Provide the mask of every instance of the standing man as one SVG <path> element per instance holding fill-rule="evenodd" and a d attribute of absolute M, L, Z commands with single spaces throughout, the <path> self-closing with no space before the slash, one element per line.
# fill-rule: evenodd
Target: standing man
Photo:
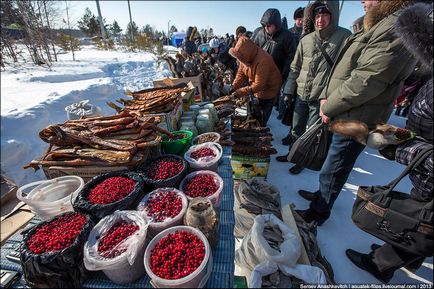
<path fill-rule="evenodd" d="M 310 127 L 320 118 L 319 111 L 320 107 L 319 100 L 320 95 L 323 90 L 337 54 L 342 47 L 345 41 L 352 33 L 348 30 L 338 26 L 339 18 L 339 1 L 328 1 L 324 3 L 321 1 L 316 1 L 306 8 L 312 11 L 315 27 L 315 32 L 308 34 L 302 38 L 298 46 L 284 90 L 284 94 L 287 102 L 295 97 L 295 104 L 292 129 L 288 136 L 289 140 L 290 150 L 293 142 L 296 140 L 306 131 L 306 127 Z M 292 174 L 299 174 L 303 169 L 301 166 L 295 165 L 288 171 Z M 277 161 L 287 162 L 287 154 L 282 156 L 277 157 Z M 319 48 L 322 47 L 323 51 Z"/>
<path fill-rule="evenodd" d="M 300 7 L 295 10 L 293 18 L 294 20 L 294 26 L 288 30 L 294 35 L 296 41 L 296 45 L 298 45 L 302 32 L 303 26 L 304 8 L 302 7 Z"/>
<path fill-rule="evenodd" d="M 282 79 L 286 80 L 289 73 L 291 63 L 295 54 L 296 46 L 295 38 L 289 30 L 282 27 L 281 15 L 278 9 L 271 8 L 266 10 L 261 19 L 260 24 L 263 26 L 258 28 L 253 32 L 251 39 L 261 48 L 271 55 L 280 72 Z M 275 101 L 277 106 L 279 94 L 277 95 Z"/>
<path fill-rule="evenodd" d="M 416 1 L 395 0 L 397 1 L 369 1 L 377 4 L 368 10 L 364 18 L 364 29 L 350 36 L 338 55 L 320 99 L 320 116 L 326 124 L 332 119 L 347 119 L 356 120 L 366 123 L 369 129 L 373 129 L 379 122 L 387 122 L 392 112 L 394 100 L 400 92 L 405 79 L 413 72 L 416 61 L 405 47 L 401 38 L 397 36 L 393 28 L 399 15 L 399 10 Z M 359 155 L 363 150 L 365 146 L 348 137 L 334 134 L 325 162 L 322 167 L 319 179 L 319 192 L 313 193 L 302 190 L 298 191 L 301 196 L 311 201 L 309 209 L 298 212 L 306 222 L 318 221 L 319 226 L 329 218 L 334 203 L 348 178 Z M 361 1 L 365 5 L 367 1 Z"/>
<path fill-rule="evenodd" d="M 274 100 L 279 93 L 282 83 L 280 73 L 271 56 L 245 36 L 241 36 L 237 42 L 235 47 L 229 49 L 229 53 L 239 61 L 240 63 L 236 76 L 232 85 L 235 91 L 234 93 L 236 97 L 253 95 L 255 104 L 253 106 L 253 115 L 259 122 L 261 126 L 265 127 L 271 114 Z M 246 82 L 248 85 L 244 86 Z"/>
<path fill-rule="evenodd" d="M 223 41 L 222 43 L 216 38 L 214 38 L 209 41 L 209 46 L 211 49 L 210 53 L 212 54 L 216 54 L 217 56 L 217 60 L 224 64 L 227 69 L 231 69 L 234 73 L 236 70 L 236 60 L 229 53 L 229 48 L 231 47 L 227 46 Z"/>

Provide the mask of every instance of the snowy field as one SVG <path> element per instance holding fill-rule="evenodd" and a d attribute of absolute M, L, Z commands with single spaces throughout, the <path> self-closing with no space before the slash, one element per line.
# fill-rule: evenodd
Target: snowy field
<path fill-rule="evenodd" d="M 66 120 L 65 106 L 87 99 L 93 104 L 99 106 L 105 115 L 116 112 L 105 103 L 123 97 L 126 89 L 133 91 L 152 87 L 152 80 L 171 75 L 166 65 L 158 66 L 154 56 L 147 53 L 138 53 L 114 51 L 98 51 L 91 47 L 86 47 L 76 53 L 77 61 L 73 62 L 71 54 L 59 55 L 60 60 L 49 69 L 28 64 L 20 67 L 8 66 L 1 74 L 1 169 L 10 178 L 20 185 L 44 178 L 42 171 L 34 173 L 32 169 L 23 170 L 22 166 L 43 154 L 48 145 L 38 138 L 38 131 L 51 124 L 61 123 Z M 368 253 L 370 244 L 380 241 L 356 228 L 351 221 L 351 210 L 358 185 L 368 185 L 385 184 L 400 174 L 404 167 L 398 163 L 386 160 L 374 150 L 366 149 L 359 158 L 348 181 L 336 202 L 330 219 L 322 226 L 318 228 L 318 242 L 323 254 L 333 266 L 336 282 L 340 284 L 380 284 L 377 280 L 369 274 L 355 267 L 345 256 L 345 249 L 350 248 Z M 318 186 L 318 172 L 305 170 L 299 175 L 293 176 L 288 173 L 289 163 L 277 163 L 273 155 L 267 180 L 281 190 L 282 204 L 292 202 L 300 209 L 306 209 L 309 204 L 296 193 L 298 189 L 316 190 Z M 398 270 L 391 282 L 393 284 L 417 284 L 433 282 L 433 259 L 428 257 L 419 271 L 414 274 L 404 269 Z M 286 136 L 288 127 L 282 125 L 276 118 L 277 114 L 275 110 L 269 122 L 274 138 L 273 144 L 280 154 L 287 153 L 287 147 L 281 145 L 281 139 Z M 407 179 L 398 185 L 398 190 L 409 191 L 412 184 Z M 404 127 L 405 119 L 393 116 L 389 122 Z"/>

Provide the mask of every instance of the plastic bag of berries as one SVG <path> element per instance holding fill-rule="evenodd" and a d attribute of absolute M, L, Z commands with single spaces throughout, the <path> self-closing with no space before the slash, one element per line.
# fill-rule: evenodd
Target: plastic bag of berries
<path fill-rule="evenodd" d="M 191 146 L 184 154 L 184 159 L 188 162 L 190 167 L 194 170 L 209 170 L 217 172 L 218 168 L 218 164 L 222 156 L 223 149 L 220 144 L 212 142 L 205 143 Z"/>
<path fill-rule="evenodd" d="M 149 231 L 149 235 L 153 237 L 164 229 L 183 224 L 183 218 L 188 206 L 188 200 L 184 193 L 174 188 L 158 188 L 145 196 L 140 202 L 137 208 L 150 223 Z"/>
<path fill-rule="evenodd" d="M 77 211 L 87 213 L 98 220 L 112 213 L 117 210 L 121 210 L 134 209 L 143 196 L 149 191 L 141 175 L 138 173 L 126 171 L 116 171 L 107 173 L 94 177 L 87 183 L 85 185 L 78 195 L 73 204 L 73 208 Z"/>
<path fill-rule="evenodd" d="M 94 224 L 90 216 L 81 213 L 73 212 L 69 212 L 56 216 L 48 221 L 44 221 L 29 229 L 24 235 L 22 245 L 20 252 L 20 260 L 26 282 L 30 287 L 43 288 L 82 288 L 85 280 L 89 278 L 91 274 L 85 267 L 83 261 L 83 247 Z"/>
<path fill-rule="evenodd" d="M 136 281 L 140 277 L 144 276 L 145 272 L 142 261 L 144 256 L 145 248 L 145 242 L 149 223 L 142 216 L 138 211 L 116 211 L 111 215 L 107 216 L 100 220 L 97 225 L 93 228 L 84 247 L 84 262 L 85 266 L 88 270 L 95 271 L 102 270 L 107 277 L 116 284 L 124 284 Z"/>
<path fill-rule="evenodd" d="M 219 208 L 222 200 L 223 180 L 218 174 L 212 171 L 204 170 L 189 173 L 181 182 L 179 188 L 187 197 L 190 202 L 197 197 L 203 197 L 209 199 L 212 203 L 215 208 Z"/>
<path fill-rule="evenodd" d="M 166 154 L 152 159 L 148 161 L 138 168 L 138 171 L 141 172 L 146 183 L 154 189 L 158 188 L 171 187 L 177 187 L 188 171 L 188 165 L 186 161 L 181 157 L 176 155 Z"/>

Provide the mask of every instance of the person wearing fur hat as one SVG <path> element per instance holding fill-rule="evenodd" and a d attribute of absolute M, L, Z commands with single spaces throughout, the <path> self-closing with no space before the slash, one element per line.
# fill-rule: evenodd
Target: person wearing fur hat
<path fill-rule="evenodd" d="M 374 129 L 378 123 L 387 123 L 393 109 L 394 101 L 400 92 L 404 82 L 413 71 L 417 62 L 406 48 L 401 38 L 396 35 L 394 28 L 401 10 L 418 1 L 396 0 L 394 1 L 380 1 L 373 7 L 369 8 L 364 18 L 364 29 L 353 34 L 348 38 L 336 58 L 336 62 L 331 71 L 320 97 L 320 115 L 324 123 L 328 123 L 332 120 L 357 120 L 366 124 L 369 129 Z M 311 201 L 308 209 L 297 212 L 308 222 L 317 221 L 319 226 L 326 221 L 330 216 L 333 205 L 347 180 L 359 155 L 364 149 L 366 145 L 361 144 L 349 137 L 337 134 L 333 134 L 328 154 L 320 172 L 319 181 L 319 190 L 314 193 L 302 190 L 298 191 L 302 197 Z"/>
<path fill-rule="evenodd" d="M 395 30 L 398 36 L 402 39 L 405 46 L 423 66 L 422 70 L 431 77 L 418 92 L 411 107 L 408 117 L 407 128 L 419 135 L 411 141 L 395 146 L 395 159 L 403 165 L 407 165 L 418 155 L 427 148 L 432 148 L 433 142 L 433 81 L 432 77 L 433 67 L 433 24 L 428 15 L 432 13 L 432 4 L 418 3 L 404 10 L 399 16 L 395 25 Z M 421 256 L 401 249 L 386 243 L 382 245 L 372 244 L 370 254 L 364 254 L 351 249 L 346 250 L 347 257 L 360 268 L 372 274 L 380 280 L 386 283 L 393 277 L 395 271 L 402 267 L 415 271 L 419 268 L 425 258 L 432 256 L 432 252 L 429 256 Z M 413 186 L 411 197 L 418 200 L 428 202 L 433 199 L 433 159 L 432 154 L 425 162 L 411 171 L 409 176 Z"/>
<path fill-rule="evenodd" d="M 271 114 L 274 100 L 279 93 L 282 81 L 279 71 L 272 58 L 269 54 L 259 47 L 251 40 L 245 36 L 241 36 L 237 42 L 235 47 L 229 49 L 229 53 L 239 61 L 240 65 L 232 85 L 236 97 L 252 95 L 258 100 L 258 104 L 253 110 L 253 115 L 259 122 L 261 126 L 265 127 Z M 248 82 L 247 86 L 243 85 Z"/>
<path fill-rule="evenodd" d="M 288 145 L 292 145 L 306 130 L 306 127 L 310 127 L 320 118 L 319 113 L 319 97 L 325 86 L 328 77 L 338 52 L 351 34 L 349 30 L 338 26 L 339 20 L 339 2 L 334 0 L 325 2 L 317 0 L 305 9 L 311 10 L 314 18 L 315 32 L 307 35 L 302 38 L 299 44 L 293 61 L 291 64 L 291 70 L 284 88 L 284 93 L 287 105 L 294 105 L 294 112 L 291 131 L 289 133 Z M 303 169 L 300 165 L 295 165 L 288 171 L 292 174 L 299 174 Z M 287 162 L 287 154 L 277 157 L 277 161 Z M 319 48 L 319 44 L 323 47 L 323 51 Z M 295 104 L 291 101 L 295 96 Z"/>
<path fill-rule="evenodd" d="M 304 8 L 302 7 L 300 7 L 295 10 L 293 18 L 294 20 L 294 26 L 288 30 L 295 36 L 296 44 L 297 46 L 301 37 L 303 26 Z"/>

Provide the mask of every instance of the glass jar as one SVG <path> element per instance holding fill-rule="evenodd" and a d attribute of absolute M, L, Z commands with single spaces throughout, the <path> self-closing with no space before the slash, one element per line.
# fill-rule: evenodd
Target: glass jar
<path fill-rule="evenodd" d="M 192 121 L 193 123 L 194 119 L 192 117 L 188 116 L 182 116 L 181 119 L 181 123 L 187 121 Z"/>
<path fill-rule="evenodd" d="M 209 110 L 211 118 L 213 119 L 214 123 L 217 123 L 218 121 L 218 115 L 216 110 L 214 104 L 211 103 L 207 104 L 203 107 Z"/>
<path fill-rule="evenodd" d="M 194 121 L 196 121 L 197 114 L 193 111 L 187 111 L 183 113 L 183 116 L 188 117 L 189 117 Z"/>
<path fill-rule="evenodd" d="M 197 129 L 193 120 L 188 120 L 190 121 L 184 121 L 181 123 L 181 127 L 180 130 L 184 130 L 191 131 L 193 134 L 193 138 L 197 136 L 198 134 L 198 129 Z"/>
<path fill-rule="evenodd" d="M 191 105 L 190 107 L 190 111 L 194 112 L 197 116 L 199 114 L 199 110 L 202 108 L 198 105 Z"/>
<path fill-rule="evenodd" d="M 201 114 L 197 116 L 196 127 L 198 131 L 198 134 L 201 134 L 212 131 L 213 130 L 213 126 L 210 119 L 208 115 L 204 114 Z"/>

